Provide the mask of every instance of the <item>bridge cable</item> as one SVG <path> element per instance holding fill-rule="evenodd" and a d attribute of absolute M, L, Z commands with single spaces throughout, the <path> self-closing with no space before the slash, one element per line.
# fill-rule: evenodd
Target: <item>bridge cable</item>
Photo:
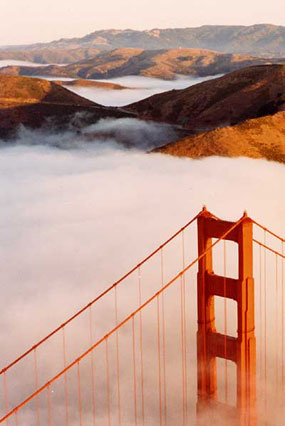
<path fill-rule="evenodd" d="M 91 378 L 91 383 L 92 403 L 93 422 L 93 426 L 97 425 L 96 424 L 96 404 L 95 383 L 95 373 L 94 358 L 94 354 L 92 351 L 90 354 L 90 358 Z M 94 342 L 93 339 L 93 327 L 92 310 L 92 306 L 90 306 L 89 309 L 89 324 L 90 342 L 90 346 L 92 346 Z"/>
<path fill-rule="evenodd" d="M 142 426 L 144 426 L 144 366 L 143 345 L 143 326 L 142 311 L 140 311 L 139 314 L 139 320 L 140 350 L 140 367 L 141 398 L 141 410 Z M 142 298 L 141 277 L 141 269 L 139 266 L 138 271 L 138 282 L 139 302 L 139 306 L 143 305 L 142 304 Z"/>
<path fill-rule="evenodd" d="M 120 374 L 120 361 L 119 340 L 119 330 L 117 330 L 115 335 L 116 341 L 116 359 L 117 379 L 117 384 L 118 414 L 118 422 L 119 426 L 121 426 L 121 395 Z M 117 327 L 118 323 L 118 308 L 117 291 L 117 287 L 116 285 L 114 290 L 115 306 L 115 324 Z"/>
<path fill-rule="evenodd" d="M 224 281 L 223 279 L 224 287 L 223 289 L 224 293 L 224 356 L 225 378 L 225 382 L 224 384 L 225 388 L 225 401 L 227 404 L 228 400 L 228 369 L 227 348 L 227 335 L 228 331 L 227 322 L 227 302 L 226 281 L 226 272 L 227 274 L 226 267 L 226 240 L 224 240 L 223 249 L 223 263 L 224 271 L 223 269 Z"/>
<path fill-rule="evenodd" d="M 65 409 L 65 413 L 66 425 L 68 426 L 69 424 L 69 410 L 68 391 L 67 372 L 67 370 L 64 374 L 64 389 Z M 65 331 L 65 327 L 63 327 L 62 330 L 62 335 L 63 355 L 63 359 L 64 369 L 65 369 L 67 364 L 66 361 L 66 344 Z"/>
<path fill-rule="evenodd" d="M 166 370 L 166 335 L 165 328 L 165 306 L 164 293 L 163 291 L 161 295 L 162 311 L 162 341 L 163 363 L 163 388 L 164 410 L 164 422 L 165 426 L 167 426 L 167 391 Z M 164 284 L 164 264 L 163 249 L 162 247 L 160 251 L 161 275 L 161 288 L 163 288 Z"/>

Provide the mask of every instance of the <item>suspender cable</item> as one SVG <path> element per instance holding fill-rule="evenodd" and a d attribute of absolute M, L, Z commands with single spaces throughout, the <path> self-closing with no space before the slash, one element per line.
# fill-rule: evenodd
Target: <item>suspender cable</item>
<path fill-rule="evenodd" d="M 264 252 L 264 369 L 265 389 L 265 395 L 267 391 L 267 287 L 266 289 L 267 283 L 267 276 L 266 278 L 267 271 L 267 267 L 266 262 L 267 258 L 266 254 L 267 254 L 265 249 Z M 264 230 L 264 243 L 266 246 L 266 230 Z M 267 399 L 268 398 L 266 398 L 265 403 Z"/>
<path fill-rule="evenodd" d="M 278 319 L 278 258 L 276 254 L 275 256 L 275 336 L 276 340 L 275 347 L 275 369 L 276 387 L 275 391 L 277 396 L 278 388 L 278 346 L 279 348 L 278 341 L 279 322 Z"/>
<path fill-rule="evenodd" d="M 156 249 L 148 256 L 130 270 L 123 276 L 95 298 L 89 303 L 82 308 L 66 321 L 46 336 L 31 347 L 25 352 L 20 356 L 8 365 L 0 370 L 0 375 L 2 374 L 20 361 L 33 351 L 37 347 L 41 345 L 49 339 L 54 335 L 62 330 L 66 325 L 70 323 L 88 309 L 90 305 L 93 305 L 114 289 L 118 285 L 122 283 L 127 278 L 140 267 L 157 254 L 161 249 L 167 245 L 172 241 L 184 230 L 192 225 L 197 219 L 201 214 L 201 212 L 194 217 L 184 226 L 178 231 L 174 234 L 166 241 Z"/>
<path fill-rule="evenodd" d="M 184 354 L 183 352 L 184 360 L 185 382 L 185 390 L 184 388 L 185 396 L 185 423 L 188 424 L 188 395 L 187 382 L 188 378 L 187 363 L 187 332 L 186 311 L 186 300 L 185 279 L 185 274 L 183 274 L 182 276 L 182 280 L 183 302 L 183 320 L 184 342 Z M 184 271 L 185 265 L 185 240 L 184 229 L 182 232 L 182 268 Z"/>
<path fill-rule="evenodd" d="M 92 350 L 90 353 L 90 358 L 91 378 L 91 382 L 92 402 L 93 424 L 93 426 L 97 425 L 96 424 L 96 405 L 95 384 L 95 373 L 94 358 L 94 354 Z M 90 341 L 90 345 L 92 346 L 94 342 L 93 341 L 93 327 L 92 310 L 92 306 L 90 306 L 89 309 L 89 321 Z"/>
<path fill-rule="evenodd" d="M 164 409 L 164 422 L 165 426 L 167 426 L 167 391 L 166 370 L 166 341 L 165 320 L 165 306 L 164 293 L 163 291 L 161 295 L 162 307 L 162 341 L 163 363 L 163 387 Z M 160 252 L 161 256 L 161 288 L 163 288 L 164 284 L 164 268 L 163 247 Z"/>
<path fill-rule="evenodd" d="M 35 390 L 37 390 L 39 386 L 38 379 L 38 373 L 37 356 L 37 350 L 35 347 L 34 352 L 34 366 L 35 384 Z M 40 418 L 39 401 L 39 396 L 37 396 L 36 399 L 36 405 L 37 421 L 37 425 L 40 426 Z"/>
<path fill-rule="evenodd" d="M 241 223 L 244 221 L 244 216 L 236 222 L 210 246 L 205 249 L 206 250 L 193 260 L 181 271 L 177 274 L 158 291 L 148 299 L 139 307 L 123 320 L 115 327 L 101 338 L 67 366 L 35 392 L 25 399 L 4 416 L 0 420 L 2 422 L 6 420 L 16 412 L 14 411 L 21 409 L 49 386 L 60 378 L 64 376 L 66 372 L 73 368 L 81 360 L 85 358 L 97 347 L 105 341 L 106 347 L 106 361 L 107 383 L 107 395 L 110 391 L 109 387 L 108 346 L 108 338 L 114 334 L 120 328 L 129 321 L 131 320 L 132 316 L 136 315 L 153 301 L 157 300 L 158 322 L 158 343 L 160 343 L 159 307 L 159 295 L 173 285 L 187 271 L 205 257 L 207 253 L 229 234 Z M 109 408 L 109 426 L 111 422 L 111 414 Z M 110 409 L 110 394 L 108 398 L 108 405 Z M 158 352 L 160 352 L 160 344 L 158 344 Z M 159 365 L 160 363 L 160 355 L 159 357 Z M 161 388 L 160 390 L 160 397 L 161 395 Z M 161 375 L 160 369 L 159 372 Z"/>
<path fill-rule="evenodd" d="M 51 405 L 50 390 L 50 386 L 48 386 L 47 389 L 47 399 L 48 415 L 48 426 L 52 426 L 52 422 L 51 409 Z"/>
<path fill-rule="evenodd" d="M 108 337 L 106 337 L 105 340 L 105 348 L 106 366 L 106 386 L 107 404 L 108 422 L 108 426 L 111 426 L 111 417 L 110 398 L 110 381 L 109 362 L 109 356 L 108 341 Z"/>
<path fill-rule="evenodd" d="M 262 367 L 263 357 L 262 350 L 263 344 L 262 346 L 263 329 L 262 331 L 263 326 L 262 311 L 262 287 L 263 289 L 262 282 L 262 248 L 260 244 L 259 247 L 259 316 L 260 336 L 260 354 L 259 358 L 260 360 L 259 362 L 260 378 L 262 374 Z"/>
<path fill-rule="evenodd" d="M 135 339 L 135 319 L 133 315 L 132 320 L 132 341 L 133 361 L 133 372 L 134 392 L 134 420 L 135 426 L 137 426 L 137 388 L 136 369 L 136 358 Z"/>
<path fill-rule="evenodd" d="M 7 381 L 7 377 L 6 372 L 4 372 L 3 377 L 4 392 L 5 410 L 5 414 L 7 415 L 9 410 L 8 397 Z M 6 424 L 8 426 L 9 424 L 9 420 L 7 417 Z"/>
<path fill-rule="evenodd" d="M 183 423 L 182 421 L 183 426 L 186 424 L 186 420 L 185 409 L 186 405 L 185 398 L 185 369 L 184 348 L 184 326 L 183 305 L 183 276 L 181 276 L 180 279 L 180 319 L 181 339 L 181 351 L 182 371 L 182 405 Z"/>
<path fill-rule="evenodd" d="M 121 426 L 121 397 L 120 376 L 120 363 L 119 342 L 119 329 L 118 331 L 117 329 L 115 338 L 116 340 L 116 359 L 117 379 L 117 393 L 118 413 L 118 425 Z M 117 327 L 118 323 L 118 309 L 117 290 L 117 286 L 115 286 L 114 294 L 115 296 L 115 324 Z"/>
<path fill-rule="evenodd" d="M 160 426 L 162 426 L 162 395 L 161 376 L 161 357 L 160 338 L 160 306 L 159 293 L 157 296 L 157 342 L 158 362 L 158 375 L 159 395 L 159 410 Z"/>
<path fill-rule="evenodd" d="M 82 407 L 81 390 L 81 385 L 80 368 L 80 360 L 77 364 L 77 376 L 78 394 L 78 404 L 79 414 L 80 426 L 82 426 Z"/>
<path fill-rule="evenodd" d="M 227 310 L 226 279 L 226 272 L 227 274 L 226 267 L 226 240 L 224 240 L 223 249 L 223 263 L 224 269 L 223 273 L 224 275 L 223 285 L 224 299 L 224 356 L 225 376 L 225 384 L 224 382 L 225 390 L 225 401 L 227 404 L 228 400 L 228 370 L 227 349 L 227 334 L 228 330 L 227 323 Z"/>
<path fill-rule="evenodd" d="M 282 317 L 281 328 L 282 326 L 281 332 L 282 336 L 281 341 L 282 339 L 281 357 L 282 367 L 281 366 L 282 380 L 282 394 L 283 396 L 284 384 L 284 283 L 284 258 L 282 259 L 281 276 L 281 289 L 282 295 L 281 293 L 282 313 Z M 282 240 L 282 256 L 284 256 L 284 243 Z"/>
<path fill-rule="evenodd" d="M 143 326 L 142 311 L 140 311 L 139 314 L 139 323 L 140 345 L 140 372 L 141 394 L 141 411 L 142 425 L 144 426 L 144 367 L 143 346 Z M 141 277 L 141 269 L 139 266 L 138 271 L 138 279 L 139 301 L 139 306 L 143 305 L 142 304 L 142 298 Z"/>
<path fill-rule="evenodd" d="M 68 397 L 68 391 L 67 374 L 67 370 L 64 374 L 64 385 L 65 411 L 65 420 L 66 426 L 70 425 L 69 424 L 69 416 Z M 63 326 L 62 331 L 62 336 L 63 354 L 63 358 L 64 368 L 66 368 L 66 344 L 65 333 L 65 329 Z"/>

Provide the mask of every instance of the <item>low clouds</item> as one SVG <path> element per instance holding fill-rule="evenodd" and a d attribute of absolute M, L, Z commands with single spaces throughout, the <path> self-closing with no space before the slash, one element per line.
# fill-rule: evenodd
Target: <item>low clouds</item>
<path fill-rule="evenodd" d="M 281 235 L 284 231 L 285 204 L 282 198 L 285 170 L 283 165 L 261 160 L 214 158 L 195 160 L 144 153 L 167 137 L 175 137 L 168 126 L 131 119 L 103 120 L 75 135 L 71 133 L 51 134 L 21 130 L 17 141 L 12 145 L 2 145 L 0 151 L 0 234 L 1 238 L 0 253 L 1 279 L 0 343 L 3 350 L 0 354 L 1 368 L 65 320 L 140 261 L 197 213 L 204 203 L 216 215 L 229 220 L 237 220 L 247 208 L 248 214 Z M 181 357 L 176 348 L 180 345 L 180 288 L 177 283 L 165 296 L 166 316 L 168 323 L 166 340 L 167 362 L 167 397 L 170 426 L 180 424 L 181 408 Z M 152 304 L 144 317 L 144 333 L 146 388 L 146 424 L 152 426 L 158 424 L 158 381 L 156 319 L 156 305 Z M 189 418 L 193 425 L 196 414 L 196 349 L 195 344 L 196 322 L 196 277 L 194 272 L 186 276 L 187 318 L 187 353 L 189 364 Z M 123 425 L 134 425 L 131 327 L 128 323 L 120 333 L 122 391 L 126 397 L 123 403 Z M 103 347 L 94 354 L 96 369 L 97 425 L 106 426 L 106 380 Z M 63 367 L 61 336 L 45 349 L 50 353 L 48 359 L 39 352 L 40 382 L 44 382 Z M 114 293 L 92 312 L 94 324 L 93 336 L 94 341 L 115 325 L 114 308 Z M 68 360 L 89 346 L 88 312 L 74 327 L 73 334 L 67 334 Z M 138 304 L 137 276 L 132 276 L 118 291 L 119 321 Z M 110 342 L 111 424 L 116 424 L 118 415 L 115 348 L 116 343 L 114 337 Z M 160 287 L 160 258 L 156 258 L 147 270 L 142 270 L 142 283 L 145 298 Z M 84 425 L 92 422 L 92 406 L 90 399 L 90 364 L 81 364 L 84 404 Z M 15 400 L 34 390 L 34 380 L 29 371 L 32 363 L 18 375 L 14 389 Z M 52 401 L 56 415 L 62 422 L 64 405 L 63 380 L 52 387 Z M 165 267 L 170 266 L 166 281 L 173 272 L 172 265 L 179 266 L 181 261 L 181 244 L 176 242 L 165 255 Z M 70 388 L 69 401 L 73 422 L 78 424 L 78 402 L 75 388 Z M 36 407 L 31 404 L 24 412 L 21 425 L 31 426 Z M 196 250 L 195 229 L 192 234 L 186 234 L 185 239 L 188 254 Z M 138 407 L 140 399 L 139 382 L 140 378 L 139 345 L 137 347 Z M 270 413 L 269 424 L 274 426 L 282 410 L 276 409 L 276 418 Z M 274 345 L 268 355 L 271 361 L 275 359 Z M 44 397 L 40 401 L 44 425 Z M 76 380 L 76 373 L 69 375 L 70 384 Z M 139 323 L 136 317 L 135 330 L 138 337 Z M 220 303 L 218 313 L 224 308 Z M 275 379 L 272 375 L 270 387 Z"/>
<path fill-rule="evenodd" d="M 76 149 L 58 149 L 52 146 L 27 146 L 23 144 L 2 148 L 0 152 L 0 175 L 2 188 L 0 196 L 0 213 L 2 287 L 1 296 L 4 309 L 0 312 L 1 334 L 1 346 L 6 348 L 1 353 L 1 366 L 5 364 L 72 314 L 123 274 L 196 214 L 204 203 L 217 215 L 233 220 L 241 216 L 245 207 L 251 216 L 273 228 L 279 235 L 283 232 L 284 203 L 280 200 L 281 186 L 284 179 L 284 166 L 260 160 L 212 158 L 203 160 L 179 159 L 157 154 L 147 154 L 136 151 L 125 151 L 116 144 L 98 142 L 86 143 L 78 142 Z M 129 300 L 133 297 L 131 291 L 121 299 L 121 319 Z M 150 343 L 149 364 L 155 361 L 155 343 Z M 191 322 L 193 328 L 190 340 L 194 345 L 195 329 L 195 316 L 193 311 Z M 188 288 L 189 298 L 195 287 L 195 276 L 193 276 L 192 287 Z M 113 311 L 112 298 L 103 309 Z M 195 373 L 195 353 L 192 352 L 193 368 Z M 149 411 L 156 412 L 156 402 Z M 155 337 L 149 337 L 149 342 L 155 342 Z M 60 139 L 68 136 L 58 135 Z"/>
<path fill-rule="evenodd" d="M 86 122 L 84 112 L 74 116 L 70 123 L 70 131 L 63 132 L 59 135 L 57 131 L 52 128 L 52 121 L 50 124 L 50 130 L 48 130 L 46 125 L 44 129 L 36 130 L 29 130 L 22 126 L 18 129 L 17 136 L 13 141 L 12 145 L 34 146 L 39 145 L 64 149 L 77 149 L 87 148 L 94 149 L 98 148 L 102 151 L 113 149 L 135 149 L 141 151 L 147 151 L 176 140 L 183 135 L 182 130 L 166 124 L 140 120 L 133 118 L 129 118 L 113 119 L 109 118 L 99 120 L 96 124 L 82 127 L 82 122 Z M 8 144 L 6 142 L 2 142 L 2 147 Z"/>
<path fill-rule="evenodd" d="M 161 92 L 176 89 L 176 90 L 185 88 L 190 86 L 210 79 L 215 77 L 207 77 L 203 78 L 199 77 L 182 77 L 178 76 L 176 80 L 169 81 L 139 76 L 130 76 L 128 77 L 124 77 L 99 81 L 103 81 L 110 82 L 131 88 L 124 90 L 103 90 L 91 88 L 82 88 L 67 86 L 68 89 L 79 95 L 105 106 L 124 106 Z"/>

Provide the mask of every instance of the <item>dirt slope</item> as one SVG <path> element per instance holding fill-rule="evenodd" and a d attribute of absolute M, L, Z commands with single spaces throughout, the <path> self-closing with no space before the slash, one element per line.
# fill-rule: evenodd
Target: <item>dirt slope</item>
<path fill-rule="evenodd" d="M 112 117 L 114 118 L 127 117 L 130 115 L 115 108 L 107 108 L 83 98 L 56 84 L 45 80 L 24 77 L 0 76 L 0 138 L 10 138 L 15 136 L 20 125 L 35 129 L 42 127 L 49 131 L 53 131 L 57 129 L 65 129 L 76 130 L 86 125 L 94 123 L 102 118 Z"/>
<path fill-rule="evenodd" d="M 68 90 L 52 82 L 45 80 L 33 78 L 6 76 L 0 76 L 0 103 L 2 107 L 9 106 L 10 103 L 14 103 L 21 104 L 42 102 L 46 103 L 67 104 L 82 106 L 95 106 L 96 104 L 71 92 Z"/>
<path fill-rule="evenodd" d="M 102 79 L 119 77 L 133 75 L 138 75 L 166 79 L 170 80 L 176 78 L 177 74 L 184 75 L 205 76 L 223 74 L 249 66 L 254 65 L 259 65 L 278 62 L 278 60 L 260 58 L 246 55 L 230 54 L 225 54 L 210 50 L 196 49 L 179 49 L 147 50 L 131 48 L 124 48 L 111 51 L 104 51 L 89 59 L 78 62 L 65 66 L 52 65 L 41 67 L 11 66 L 0 69 L 0 74 L 35 76 L 56 76 L 85 79 Z"/>
<path fill-rule="evenodd" d="M 285 102 L 285 64 L 250 67 L 231 73 L 219 78 L 201 83 L 182 90 L 174 90 L 160 94 L 130 105 L 126 109 L 135 113 L 143 118 L 177 124 L 194 132 L 199 132 L 212 129 L 218 126 L 222 126 L 236 124 L 250 118 L 254 118 L 275 113 L 284 108 Z"/>
<path fill-rule="evenodd" d="M 187 137 L 179 141 L 167 145 L 156 150 L 158 152 L 181 157 L 199 158 L 211 156 L 238 157 L 262 158 L 285 163 L 285 112 L 283 111 L 273 115 L 246 121 L 238 125 L 229 127 L 220 128 L 191 137 Z"/>

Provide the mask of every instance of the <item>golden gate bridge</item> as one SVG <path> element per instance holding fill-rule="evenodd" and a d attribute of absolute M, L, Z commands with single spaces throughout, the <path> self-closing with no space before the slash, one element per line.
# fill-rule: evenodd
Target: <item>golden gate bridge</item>
<path fill-rule="evenodd" d="M 183 425 L 229 424 L 249 426 L 284 423 L 285 414 L 283 406 L 285 396 L 284 239 L 244 214 L 237 222 L 222 220 L 204 209 L 145 259 L 57 328 L 1 370 L 0 409 L 0 423 L 16 426 L 64 425 L 68 426 Z"/>

